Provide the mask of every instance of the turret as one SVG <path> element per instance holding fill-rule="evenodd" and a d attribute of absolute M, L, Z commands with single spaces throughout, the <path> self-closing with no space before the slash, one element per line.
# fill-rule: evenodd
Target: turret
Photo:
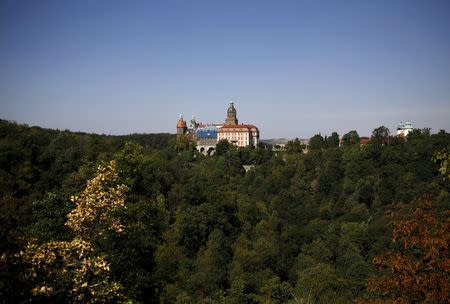
<path fill-rule="evenodd" d="M 195 129 L 196 130 L 198 125 L 195 119 L 195 116 L 192 116 L 190 123 L 190 129 L 192 129 L 195 133 Z"/>
<path fill-rule="evenodd" d="M 186 134 L 187 130 L 186 122 L 183 120 L 183 116 L 184 115 L 180 114 L 179 119 L 177 123 L 177 135 L 181 135 Z"/>
<path fill-rule="evenodd" d="M 227 111 L 227 116 L 225 121 L 225 125 L 236 125 L 238 124 L 237 113 L 236 109 L 234 108 L 234 104 L 231 100 L 230 105 Z"/>

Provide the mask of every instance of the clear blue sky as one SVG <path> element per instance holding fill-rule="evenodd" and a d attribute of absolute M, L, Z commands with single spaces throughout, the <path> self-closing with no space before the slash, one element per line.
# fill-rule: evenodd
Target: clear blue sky
<path fill-rule="evenodd" d="M 240 122 L 257 124 L 263 138 L 286 137 L 309 137 L 319 132 L 325 135 L 337 130 L 341 135 L 354 128 L 362 135 L 368 135 L 376 126 L 385 125 L 393 131 L 399 121 L 411 120 L 415 127 L 431 127 L 434 133 L 443 128 L 450 132 L 450 1 L 420 0 L 374 0 L 218 1 L 169 1 L 119 1 L 113 0 L 41 1 L 0 0 L 0 118 L 46 127 L 112 134 L 174 132 L 178 115 L 182 112 L 188 119 L 193 114 L 202 122 L 223 122 L 230 99 L 235 102 Z"/>

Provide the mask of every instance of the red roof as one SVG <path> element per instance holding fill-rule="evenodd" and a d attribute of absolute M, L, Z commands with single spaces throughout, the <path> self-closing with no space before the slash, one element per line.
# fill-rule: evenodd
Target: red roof
<path fill-rule="evenodd" d="M 257 127 L 253 125 L 243 124 L 239 124 L 241 125 L 224 125 L 220 128 L 223 129 L 253 129 L 251 128 L 257 129 Z"/>
<path fill-rule="evenodd" d="M 367 145 L 369 143 L 370 139 L 369 137 L 360 137 L 360 145 Z M 342 145 L 344 144 L 344 141 L 342 137 L 339 141 L 339 144 Z"/>
<path fill-rule="evenodd" d="M 368 144 L 370 139 L 367 137 L 361 137 L 360 139 L 360 143 L 361 145 L 365 145 Z"/>
<path fill-rule="evenodd" d="M 177 123 L 177 128 L 186 128 L 186 122 L 182 119 L 180 118 Z"/>

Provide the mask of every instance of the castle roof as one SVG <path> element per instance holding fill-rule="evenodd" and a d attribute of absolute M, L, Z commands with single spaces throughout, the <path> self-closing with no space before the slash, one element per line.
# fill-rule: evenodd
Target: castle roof
<path fill-rule="evenodd" d="M 241 124 L 239 125 L 224 125 L 219 129 L 245 129 L 247 130 L 252 129 L 256 129 L 257 131 L 257 127 L 253 125 L 245 124 Z"/>
<path fill-rule="evenodd" d="M 181 118 L 180 118 L 177 123 L 177 128 L 186 128 L 186 122 Z"/>
<path fill-rule="evenodd" d="M 236 112 L 236 108 L 235 110 L 234 103 L 232 102 L 230 102 L 230 105 L 227 111 L 229 113 L 233 113 L 235 114 Z"/>

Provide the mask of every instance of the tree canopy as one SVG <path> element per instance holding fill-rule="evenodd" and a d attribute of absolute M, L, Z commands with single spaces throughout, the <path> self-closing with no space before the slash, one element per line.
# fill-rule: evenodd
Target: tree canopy
<path fill-rule="evenodd" d="M 343 145 L 349 146 L 358 144 L 359 146 L 360 141 L 360 137 L 357 131 L 353 130 L 343 135 L 342 139 L 343 143 Z"/>
<path fill-rule="evenodd" d="M 448 150 L 450 146 L 450 134 L 416 131 L 404 140 L 392 138 L 381 145 L 373 143 L 361 148 L 356 130 L 344 135 L 344 147 L 338 147 L 337 133 L 326 138 L 315 136 L 316 145 L 306 153 L 298 139 L 288 143 L 285 151 L 274 151 L 268 146 L 241 148 L 222 141 L 213 156 L 206 156 L 189 147 L 181 149 L 174 136 L 156 135 L 134 135 L 117 137 L 41 129 L 0 121 L 0 249 L 0 303 L 96 303 L 349 303 L 357 301 L 385 301 L 403 298 L 418 302 L 428 300 L 444 304 L 448 266 L 444 262 L 448 257 L 448 236 L 445 232 L 450 204 L 450 183 L 441 173 L 448 177 Z M 376 282 L 390 282 L 384 288 Z M 380 129 L 380 137 L 390 135 Z"/>

